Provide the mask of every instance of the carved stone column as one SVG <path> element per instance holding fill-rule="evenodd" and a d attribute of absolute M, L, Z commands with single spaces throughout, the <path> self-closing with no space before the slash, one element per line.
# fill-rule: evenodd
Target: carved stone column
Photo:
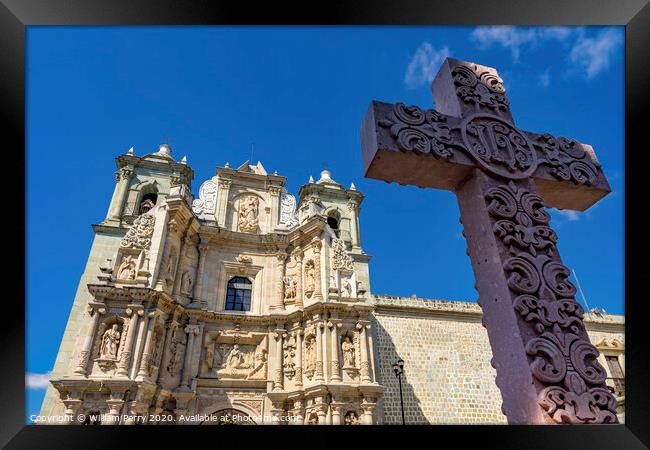
<path fill-rule="evenodd" d="M 316 413 L 318 417 L 318 424 L 321 425 L 326 425 L 327 423 L 326 419 L 328 406 L 324 401 L 323 397 L 318 397 L 317 402 Z"/>
<path fill-rule="evenodd" d="M 127 334 L 121 356 L 118 364 L 118 368 L 116 372 L 116 376 L 128 377 L 128 371 L 132 353 L 133 340 L 138 326 L 138 309 L 133 306 L 126 308 L 126 314 L 130 317 Z"/>
<path fill-rule="evenodd" d="M 171 341 L 173 337 L 174 332 L 179 325 L 175 317 L 167 321 L 166 326 L 167 330 L 164 343 L 163 351 L 158 378 L 160 379 L 163 373 L 167 373 L 167 371 L 163 369 L 171 357 Z"/>
<path fill-rule="evenodd" d="M 366 325 L 367 330 L 367 334 L 366 338 L 368 342 L 368 357 L 370 364 L 370 374 L 371 382 L 377 382 L 376 375 L 374 347 L 373 340 L 372 329 L 370 324 Z"/>
<path fill-rule="evenodd" d="M 139 370 L 136 379 L 144 379 L 149 377 L 148 374 L 149 366 L 151 361 L 152 347 L 153 335 L 154 329 L 156 322 L 156 312 L 150 312 L 147 316 L 149 320 L 147 326 L 145 342 L 142 358 L 140 362 Z"/>
<path fill-rule="evenodd" d="M 294 254 L 296 261 L 297 273 L 298 271 L 295 303 L 296 307 L 302 308 L 304 304 L 303 297 L 303 285 L 304 287 L 303 278 L 303 264 L 302 266 L 303 258 L 303 253 L 300 247 L 297 247 L 294 252 Z"/>
<path fill-rule="evenodd" d="M 277 256 L 278 265 L 277 270 L 276 293 L 272 298 L 273 300 L 270 306 L 270 310 L 280 310 L 284 309 L 284 282 L 285 270 L 287 255 L 285 252 L 279 252 Z"/>
<path fill-rule="evenodd" d="M 333 320 L 328 321 L 328 326 L 331 330 L 331 372 L 330 381 L 335 382 L 340 382 L 341 380 L 340 370 L 339 353 L 339 348 L 338 329 L 342 326 L 340 322 Z"/>
<path fill-rule="evenodd" d="M 369 366 L 367 346 L 367 330 L 366 326 L 367 324 L 363 322 L 359 322 L 356 326 L 359 331 L 360 360 L 360 368 L 361 382 L 367 383 L 371 382 L 369 370 Z"/>
<path fill-rule="evenodd" d="M 293 419 L 290 423 L 294 425 L 303 425 L 305 420 L 304 421 L 305 417 L 304 402 L 299 399 L 294 401 L 294 407 L 292 411 L 293 415 Z"/>
<path fill-rule="evenodd" d="M 322 243 L 319 238 L 316 238 L 312 244 L 314 252 L 314 262 L 315 282 L 313 298 L 316 300 L 322 300 L 322 284 L 321 261 L 321 253 Z"/>
<path fill-rule="evenodd" d="M 65 423 L 70 424 L 78 424 L 77 420 L 77 413 L 84 402 L 77 396 L 81 393 L 69 393 L 67 399 L 62 400 L 65 408 L 64 412 L 65 416 Z"/>
<path fill-rule="evenodd" d="M 188 336 L 187 345 L 185 350 L 183 370 L 180 386 L 181 389 L 187 390 L 189 382 L 190 377 L 190 373 L 192 369 L 192 357 L 194 342 L 194 337 L 199 331 L 198 325 L 190 324 L 185 327 L 185 331 Z"/>
<path fill-rule="evenodd" d="M 111 391 L 109 398 L 106 402 L 109 409 L 108 414 L 106 414 L 106 420 L 102 422 L 102 425 L 115 425 L 119 424 L 120 420 L 120 413 L 124 403 L 125 392 L 121 391 Z"/>
<path fill-rule="evenodd" d="M 119 221 L 122 214 L 130 180 L 134 174 L 134 170 L 127 167 L 121 167 L 116 173 L 116 186 L 109 210 L 107 217 L 108 220 Z"/>
<path fill-rule="evenodd" d="M 361 406 L 363 410 L 363 414 L 361 423 L 365 425 L 373 425 L 373 414 L 377 403 L 363 399 Z"/>
<path fill-rule="evenodd" d="M 278 425 L 282 424 L 281 417 L 284 413 L 283 404 L 282 402 L 274 402 L 276 401 L 272 402 L 271 415 L 271 420 L 273 425 Z"/>
<path fill-rule="evenodd" d="M 320 320 L 315 324 L 316 344 L 316 360 L 315 377 L 315 381 L 320 382 L 324 382 L 323 371 L 323 346 L 322 331 L 324 324 Z"/>
<path fill-rule="evenodd" d="M 295 383 L 296 387 L 303 387 L 303 382 L 302 378 L 303 376 L 302 353 L 302 337 L 304 333 L 303 328 L 296 330 L 296 372 L 295 376 L 296 378 Z"/>
<path fill-rule="evenodd" d="M 199 259 L 197 271 L 196 275 L 196 279 L 194 287 L 192 303 L 199 303 L 202 305 L 207 305 L 207 301 L 203 297 L 203 285 L 205 261 L 209 248 L 209 241 L 203 238 L 202 238 L 200 243 L 198 247 L 199 251 Z"/>
<path fill-rule="evenodd" d="M 332 403 L 330 404 L 332 415 L 332 425 L 341 425 L 342 423 L 342 419 L 341 415 L 343 406 L 343 404 L 337 403 Z"/>
<path fill-rule="evenodd" d="M 95 341 L 95 335 L 100 315 L 106 314 L 106 310 L 103 306 L 89 311 L 92 315 L 90 326 L 79 355 L 77 366 L 74 371 L 74 374 L 84 376 L 87 374 L 88 365 L 90 360 L 93 344 Z"/>
<path fill-rule="evenodd" d="M 276 363 L 274 373 L 273 391 L 279 391 L 283 390 L 283 372 L 282 368 L 283 360 L 283 352 L 282 347 L 284 331 L 283 329 L 277 328 L 274 333 L 273 336 L 276 341 L 276 348 L 275 352 L 276 356 Z"/>
<path fill-rule="evenodd" d="M 353 249 L 360 249 L 360 241 L 358 221 L 359 208 L 359 204 L 354 200 L 350 199 L 348 203 L 348 208 L 351 212 L 350 218 L 351 220 L 350 224 L 351 228 L 351 241 Z"/>

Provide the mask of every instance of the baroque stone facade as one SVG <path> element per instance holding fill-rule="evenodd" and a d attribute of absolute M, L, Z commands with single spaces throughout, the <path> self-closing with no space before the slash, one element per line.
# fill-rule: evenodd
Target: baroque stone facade
<path fill-rule="evenodd" d="M 375 296 L 370 291 L 368 264 L 370 257 L 361 248 L 358 209 L 364 197 L 353 185 L 347 190 L 323 170 L 319 179 L 302 186 L 297 199 L 285 189 L 285 177 L 267 173 L 261 163 L 217 168 L 216 175 L 202 184 L 196 200 L 190 191 L 193 172 L 184 158 L 179 164 L 172 158 L 170 146 L 162 145 L 158 152 L 139 157 L 130 152 L 117 158 L 116 188 L 105 221 L 94 226 L 95 238 L 74 302 L 42 409 L 42 415 L 76 417 L 96 414 L 101 424 L 167 423 L 190 424 L 353 424 L 398 423 L 400 419 L 398 386 L 390 365 L 400 356 L 406 363 L 403 385 L 407 423 L 504 423 L 486 335 L 477 304 Z M 592 337 L 601 350 L 601 358 L 612 354 L 624 364 L 623 318 L 608 316 L 586 320 Z"/>

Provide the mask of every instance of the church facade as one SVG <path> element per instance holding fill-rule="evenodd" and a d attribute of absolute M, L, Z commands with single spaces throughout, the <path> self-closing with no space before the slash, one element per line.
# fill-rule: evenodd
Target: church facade
<path fill-rule="evenodd" d="M 326 171 L 300 188 L 297 198 L 285 189 L 286 177 L 267 173 L 261 163 L 217 168 L 215 176 L 201 184 L 196 200 L 190 191 L 194 173 L 185 160 L 175 161 L 168 145 L 161 145 L 157 152 L 139 157 L 131 151 L 117 157 L 116 187 L 105 220 L 93 226 L 95 237 L 75 298 L 40 414 L 66 418 L 65 423 L 148 424 L 381 424 L 402 423 L 399 384 L 391 366 L 400 358 L 406 362 L 401 381 L 406 423 L 504 423 L 490 349 L 478 304 L 374 295 L 370 291 L 369 256 L 361 247 L 359 213 L 364 196 L 353 185 L 346 189 Z M 622 316 L 588 313 L 584 319 L 592 341 L 601 351 L 599 359 L 609 375 L 608 384 L 618 397 L 620 419 L 624 410 L 624 325 Z"/>

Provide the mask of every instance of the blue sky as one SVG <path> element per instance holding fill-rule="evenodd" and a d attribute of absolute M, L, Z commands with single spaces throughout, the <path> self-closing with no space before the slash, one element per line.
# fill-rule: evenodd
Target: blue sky
<path fill-rule="evenodd" d="M 177 160 L 186 155 L 195 173 L 193 192 L 224 163 L 239 164 L 250 157 L 251 142 L 255 144 L 254 160 L 288 177 L 287 186 L 292 193 L 326 167 L 335 179 L 346 186 L 352 182 L 366 194 L 360 219 L 362 247 L 370 256 L 371 291 L 382 294 L 477 301 L 470 261 L 466 255 L 455 197 L 449 192 L 398 186 L 363 178 L 358 127 L 372 99 L 433 107 L 429 84 L 444 57 L 451 56 L 497 68 L 507 88 L 513 114 L 520 128 L 570 137 L 593 146 L 612 187 L 612 193 L 585 213 L 551 211 L 563 260 L 576 271 L 590 306 L 600 306 L 612 313 L 623 313 L 624 55 L 622 27 L 544 28 L 488 27 L 29 27 L 27 34 L 27 381 L 27 416 L 38 412 L 93 236 L 91 225 L 104 219 L 114 187 L 114 157 L 133 146 L 137 155 L 151 153 L 168 137 Z"/>

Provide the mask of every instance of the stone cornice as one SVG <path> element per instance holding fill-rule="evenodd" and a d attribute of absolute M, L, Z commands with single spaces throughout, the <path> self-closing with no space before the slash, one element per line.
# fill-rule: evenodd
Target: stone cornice
<path fill-rule="evenodd" d="M 478 303 L 469 302 L 419 298 L 415 298 L 379 295 L 373 294 L 371 297 L 378 313 L 388 313 L 396 311 L 415 313 L 421 313 L 427 310 L 431 315 L 442 316 L 463 316 L 469 319 L 478 319 L 482 317 L 482 311 Z M 585 313 L 584 320 L 587 330 L 594 331 L 624 332 L 624 316 L 605 314 L 601 316 L 591 313 Z"/>

